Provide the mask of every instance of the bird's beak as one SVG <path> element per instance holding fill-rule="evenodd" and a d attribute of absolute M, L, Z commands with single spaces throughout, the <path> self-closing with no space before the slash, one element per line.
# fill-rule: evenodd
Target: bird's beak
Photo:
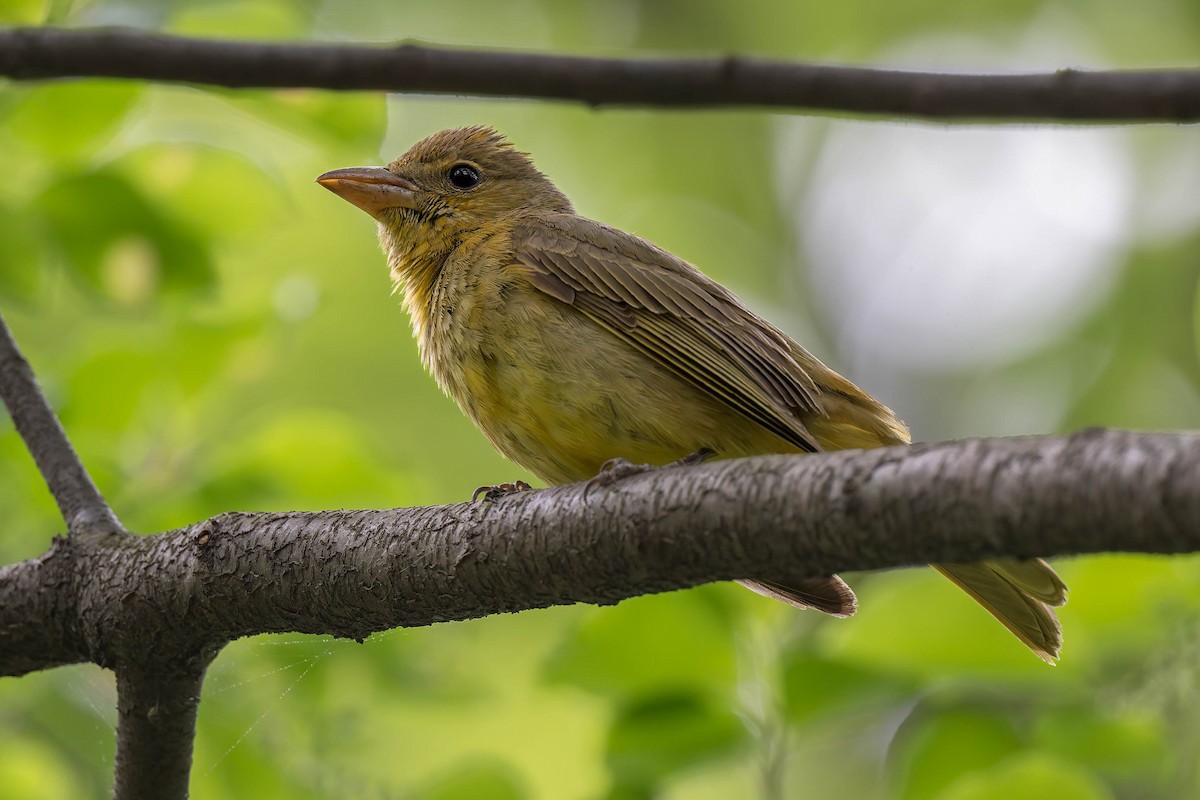
<path fill-rule="evenodd" d="M 330 171 L 318 176 L 316 182 L 379 220 L 385 210 L 392 208 L 418 208 L 420 189 L 410 181 L 382 167 L 352 167 Z"/>

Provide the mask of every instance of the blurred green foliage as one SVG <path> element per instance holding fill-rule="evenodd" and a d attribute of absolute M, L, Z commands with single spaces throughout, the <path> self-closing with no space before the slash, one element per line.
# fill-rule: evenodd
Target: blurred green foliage
<path fill-rule="evenodd" d="M 901 412 L 920 438 L 1065 431 L 1081 426 L 1200 427 L 1200 193 L 1200 145 L 1193 132 L 1165 127 L 1095 132 L 1118 157 L 1091 164 L 1121 190 L 1105 264 L 1086 265 L 1088 290 L 1055 300 L 1058 325 L 1035 329 L 1018 311 L 1003 323 L 1028 344 L 968 363 L 908 352 L 846 276 L 830 276 L 810 240 L 815 227 L 847 242 L 871 238 L 888 207 L 912 206 L 903 190 L 919 183 L 951 207 L 962 181 L 935 168 L 939 143 L 969 136 L 965 131 L 736 112 L 592 111 L 550 103 L 307 92 L 237 92 L 99 81 L 6 84 L 0 103 L 0 306 L 90 469 L 129 527 L 153 533 L 225 511 L 410 505 L 464 500 L 476 485 L 518 478 L 422 372 L 368 218 L 311 183 L 326 169 L 385 160 L 440 127 L 487 122 L 510 134 L 587 214 L 639 233 L 693 261 Z M 852 576 L 862 604 L 855 620 L 818 620 L 725 585 L 632 600 L 610 609 L 564 608 L 379 635 L 360 645 L 314 637 L 263 637 L 231 644 L 210 671 L 199 723 L 192 796 L 218 798 L 765 798 L 1169 800 L 1199 796 L 1200 701 L 1194 664 L 1200 659 L 1200 565 L 1195 560 L 1112 556 L 1063 561 L 1073 598 L 1062 614 L 1067 643 L 1058 669 L 1044 667 L 955 589 L 926 570 Z M 1193 62 L 1200 39 L 1200 6 L 1188 0 L 1156 0 L 1152 13 L 1125 3 L 983 2 L 620 0 L 610 3 L 348 0 L 0 0 L 2 24 L 133 25 L 181 33 L 241 38 L 423 41 L 591 53 L 742 52 L 778 57 L 987 70 L 1085 65 L 1132 67 Z M 90 666 L 0 680 L 0 795 L 16 799 L 107 796 L 114 744 L 112 676 Z M 9 422 L 0 419 L 0 562 L 40 554 L 62 522 Z M 886 163 L 909 171 L 841 216 L 812 193 L 817 173 L 838 184 Z M 951 263 L 938 281 L 891 273 L 916 287 L 899 312 L 953 339 L 957 331 L 931 311 L 966 279 Z M 945 252 L 990 230 L 1020 240 L 1019 198 L 998 178 L 994 210 L 952 228 Z M 1060 184 L 1061 245 L 1070 249 L 1083 201 Z M 889 136 L 928 130 L 927 162 L 905 162 Z M 1072 146 L 1060 131 L 1014 130 L 1023 151 Z M 832 147 L 866 125 L 879 134 L 866 157 Z M 1001 301 L 1010 275 L 969 278 Z M 882 253 L 908 248 L 904 238 L 882 242 Z M 998 157 L 983 141 L 977 159 Z"/>

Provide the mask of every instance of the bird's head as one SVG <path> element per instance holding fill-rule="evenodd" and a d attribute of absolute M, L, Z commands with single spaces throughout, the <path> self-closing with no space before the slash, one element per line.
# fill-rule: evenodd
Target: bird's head
<path fill-rule="evenodd" d="M 355 167 L 330 171 L 318 177 L 316 181 L 374 217 L 379 223 L 381 240 L 396 273 L 406 273 L 419 258 L 443 254 L 469 233 L 526 213 L 572 212 L 570 201 L 537 169 L 525 154 L 515 149 L 507 139 L 489 127 L 477 126 L 443 131 L 418 142 L 386 167 Z"/>

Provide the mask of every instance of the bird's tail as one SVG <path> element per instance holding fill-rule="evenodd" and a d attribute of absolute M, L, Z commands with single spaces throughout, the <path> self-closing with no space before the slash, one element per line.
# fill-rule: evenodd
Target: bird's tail
<path fill-rule="evenodd" d="M 753 580 L 738 580 L 739 584 L 761 595 L 790 604 L 795 607 L 804 609 L 811 608 L 839 617 L 849 617 L 855 613 L 857 606 L 856 597 L 850 587 L 839 577 L 835 575 L 817 578 L 802 579 L 783 584 L 776 582 Z"/>
<path fill-rule="evenodd" d="M 1061 626 L 1052 608 L 1063 605 L 1067 598 L 1066 586 L 1050 565 L 1040 559 L 1004 558 L 970 564 L 933 564 L 934 568 L 956 584 L 977 601 L 1043 660 L 1052 664 L 1059 654 L 1062 642 Z"/>
<path fill-rule="evenodd" d="M 1039 559 L 1002 558 L 971 564 L 936 564 L 932 566 L 968 593 L 1043 660 L 1053 664 L 1059 654 L 1062 642 L 1061 627 L 1053 608 L 1064 604 L 1067 596 L 1066 586 L 1048 563 Z M 818 361 L 797 345 L 793 355 L 826 391 L 821 395 L 822 413 L 804 417 L 805 425 L 824 450 L 876 447 L 905 444 L 910 441 L 909 431 L 890 410 Z M 853 594 L 838 577 L 797 582 L 784 586 L 757 581 L 741 581 L 744 585 L 759 593 L 801 607 L 809 607 L 843 616 L 853 613 L 855 606 Z M 850 602 L 838 603 L 840 587 L 844 587 Z"/>

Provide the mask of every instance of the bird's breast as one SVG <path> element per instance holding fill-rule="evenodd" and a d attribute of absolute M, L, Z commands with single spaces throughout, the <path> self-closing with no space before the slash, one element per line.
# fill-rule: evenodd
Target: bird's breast
<path fill-rule="evenodd" d="M 618 456 L 640 463 L 667 463 L 704 447 L 731 455 L 789 449 L 785 442 L 740 417 L 705 392 L 699 391 L 564 303 L 531 287 L 523 278 L 499 270 L 447 269 L 443 274 L 423 331 L 417 331 L 425 363 L 445 392 L 452 397 L 501 453 L 551 484 L 591 478 L 605 461 Z"/>

